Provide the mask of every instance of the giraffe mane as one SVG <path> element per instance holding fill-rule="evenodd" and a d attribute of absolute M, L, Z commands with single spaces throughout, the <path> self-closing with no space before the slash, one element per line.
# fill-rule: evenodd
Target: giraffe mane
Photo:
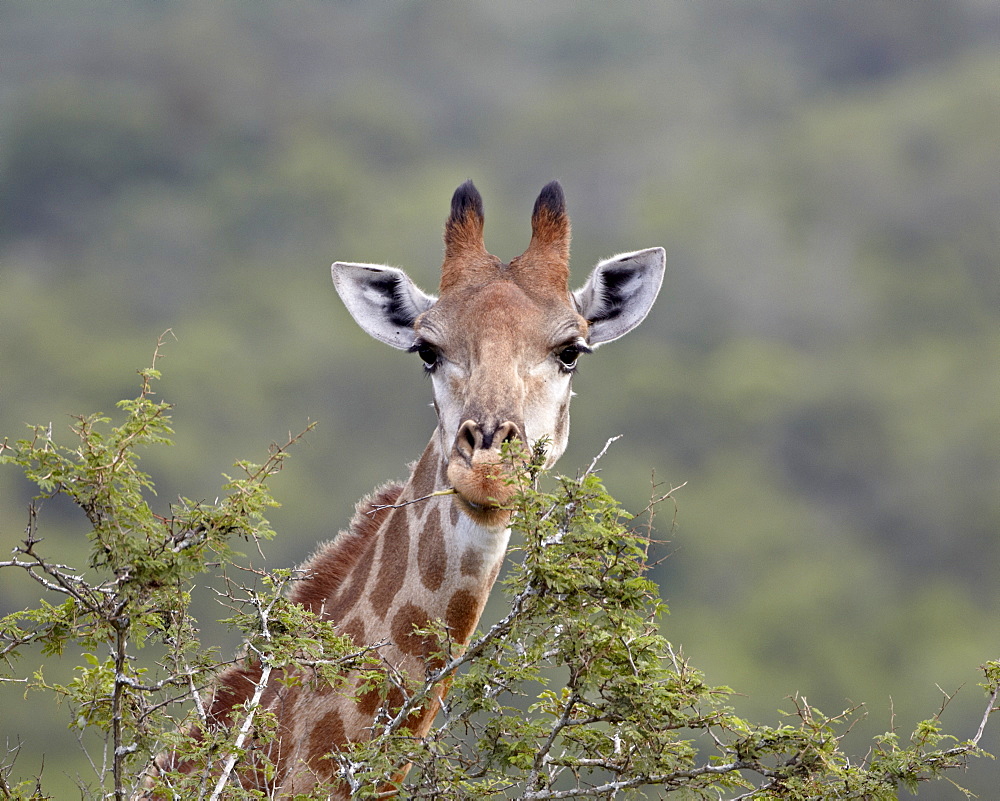
<path fill-rule="evenodd" d="M 301 567 L 303 578 L 296 581 L 289 599 L 316 613 L 323 612 L 323 604 L 336 595 L 352 574 L 360 559 L 370 545 L 374 536 L 402 492 L 403 485 L 391 482 L 381 486 L 361 499 L 357 504 L 349 528 L 341 532 L 333 540 L 321 545 Z"/>
<path fill-rule="evenodd" d="M 301 568 L 305 576 L 296 582 L 289 598 L 316 613 L 321 612 L 323 602 L 337 592 L 344 584 L 390 510 L 386 508 L 378 509 L 372 514 L 372 508 L 389 506 L 397 501 L 403 486 L 397 483 L 387 483 L 365 496 L 358 502 L 349 528 L 330 541 L 321 545 Z M 231 709 L 249 699 L 261 677 L 261 667 L 258 660 L 248 658 L 244 653 L 231 665 L 216 676 L 208 715 L 211 722 L 229 725 Z"/>

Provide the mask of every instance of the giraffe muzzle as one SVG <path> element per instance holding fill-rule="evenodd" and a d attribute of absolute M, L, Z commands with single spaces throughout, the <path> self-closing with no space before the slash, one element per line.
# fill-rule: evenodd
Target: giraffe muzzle
<path fill-rule="evenodd" d="M 505 421 L 495 426 L 484 426 L 470 419 L 460 426 L 453 445 L 447 471 L 448 479 L 457 493 L 457 500 L 468 515 L 481 525 L 507 526 L 511 510 L 504 508 L 512 499 L 516 491 L 512 481 L 512 458 L 519 459 L 517 449 L 508 447 L 507 458 L 502 451 L 503 444 L 522 442 L 521 427 L 511 421 Z"/>

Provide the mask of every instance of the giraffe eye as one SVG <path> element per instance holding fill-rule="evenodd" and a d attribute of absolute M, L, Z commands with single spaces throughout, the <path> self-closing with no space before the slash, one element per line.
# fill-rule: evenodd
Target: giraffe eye
<path fill-rule="evenodd" d="M 579 346 L 575 345 L 569 345 L 558 352 L 557 357 L 561 364 L 566 368 L 574 368 L 581 352 Z"/>
<path fill-rule="evenodd" d="M 434 368 L 437 364 L 438 360 L 438 353 L 434 348 L 427 344 L 421 344 L 416 351 L 423 362 L 424 362 L 425 368 L 429 370 Z"/>

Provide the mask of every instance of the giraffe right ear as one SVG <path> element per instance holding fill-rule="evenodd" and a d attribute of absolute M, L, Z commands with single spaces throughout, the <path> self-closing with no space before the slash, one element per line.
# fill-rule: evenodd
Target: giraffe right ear
<path fill-rule="evenodd" d="M 404 350 L 409 349 L 415 342 L 413 324 L 419 315 L 433 306 L 437 298 L 421 291 L 401 269 L 380 265 L 336 262 L 332 266 L 331 271 L 334 285 L 348 310 L 357 323 L 371 336 L 393 347 Z"/>
<path fill-rule="evenodd" d="M 587 339 L 592 347 L 619 338 L 633 329 L 645 318 L 658 294 L 663 279 L 665 267 L 665 250 L 657 247 L 635 252 L 624 253 L 599 263 L 584 286 L 572 294 L 578 310 L 590 325 Z"/>

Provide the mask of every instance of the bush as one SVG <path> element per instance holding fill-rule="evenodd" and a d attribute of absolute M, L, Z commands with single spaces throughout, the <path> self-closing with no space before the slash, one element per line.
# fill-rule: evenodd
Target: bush
<path fill-rule="evenodd" d="M 701 674 L 659 632 L 665 608 L 648 577 L 653 511 L 671 492 L 650 503 L 648 524 L 638 527 L 605 491 L 591 465 L 579 478 L 550 478 L 551 490 L 541 491 L 535 465 L 520 473 L 514 526 L 518 557 L 504 582 L 510 611 L 464 650 L 445 648 L 421 691 L 409 694 L 397 714 L 379 717 L 370 740 L 335 755 L 341 778 L 358 798 L 373 798 L 409 763 L 401 794 L 415 798 L 610 798 L 676 792 L 687 798 L 887 799 L 983 754 L 977 746 L 998 697 L 1000 662 L 984 666 L 988 704 L 979 730 L 967 741 L 943 733 L 937 715 L 921 723 L 908 739 L 892 731 L 877 738 L 862 760 L 845 755 L 840 743 L 857 710 L 829 717 L 797 697 L 784 725 L 769 728 L 738 718 L 727 705 L 730 689 L 706 685 Z M 86 569 L 54 562 L 37 535 L 37 504 L 31 504 L 26 538 L 0 569 L 24 571 L 43 586 L 50 600 L 0 619 L 1 680 L 24 680 L 30 688 L 66 700 L 72 728 L 98 735 L 96 751 L 87 754 L 98 779 L 83 794 L 121 799 L 134 792 L 153 756 L 168 747 L 212 765 L 207 773 L 168 777 L 193 797 L 254 798 L 234 781 L 253 744 L 274 735 L 273 718 L 254 695 L 230 729 L 195 741 L 184 736 L 184 717 L 204 716 L 201 694 L 221 662 L 200 640 L 189 610 L 192 586 L 209 571 L 225 576 L 224 600 L 263 669 L 262 686 L 273 668 L 291 680 L 309 670 L 331 684 L 348 671 L 372 667 L 372 681 L 386 681 L 371 654 L 357 651 L 334 627 L 284 599 L 295 571 L 249 572 L 246 582 L 232 579 L 235 540 L 254 542 L 274 536 L 264 514 L 275 503 L 266 487 L 298 437 L 273 447 L 262 464 L 239 462 L 222 498 L 211 504 L 181 499 L 163 515 L 152 510 L 153 481 L 138 468 L 140 448 L 170 442 L 169 405 L 156 400 L 151 385 L 159 377 L 154 365 L 142 371 L 139 396 L 119 403 L 125 419 L 118 427 L 100 415 L 77 418 L 73 447 L 58 445 L 47 427 L 35 427 L 32 438 L 0 446 L 0 462 L 18 465 L 44 498 L 64 494 L 83 510 L 89 522 L 90 561 Z M 41 666 L 19 679 L 13 661 L 32 644 L 46 656 L 81 648 L 72 681 L 50 683 Z M 408 736 L 404 721 L 439 681 L 452 683 L 435 730 L 420 742 Z M 0 797 L 45 798 L 41 778 L 17 780 L 10 761 L 0 766 Z"/>

